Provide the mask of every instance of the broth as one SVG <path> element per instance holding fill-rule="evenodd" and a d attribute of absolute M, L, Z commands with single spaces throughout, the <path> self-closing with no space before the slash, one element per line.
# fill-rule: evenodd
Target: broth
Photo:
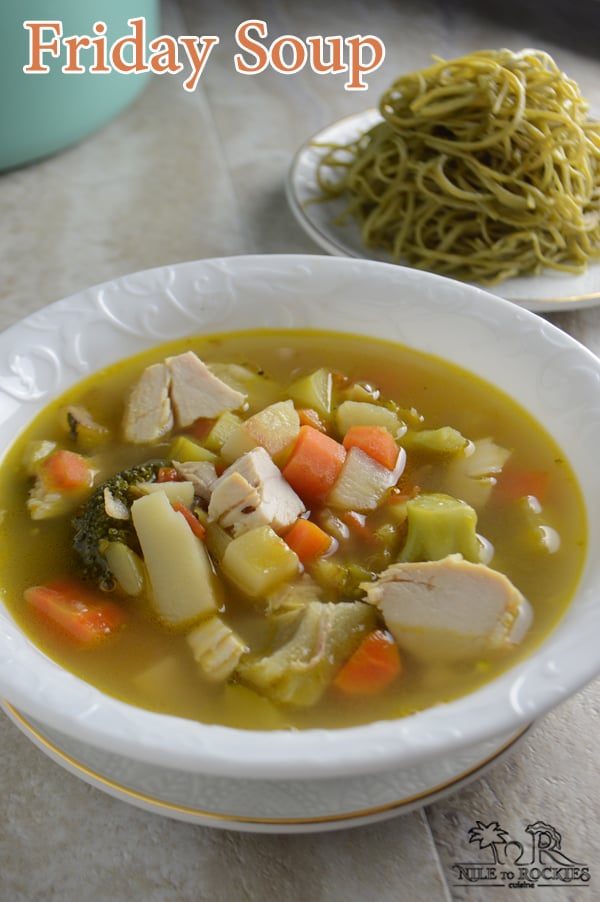
<path fill-rule="evenodd" d="M 574 475 L 557 446 L 531 416 L 501 392 L 458 367 L 392 343 L 349 335 L 311 331 L 258 331 L 178 340 L 112 366 L 83 380 L 46 408 L 16 441 L 5 458 L 0 474 L 2 599 L 19 626 L 44 653 L 70 671 L 110 695 L 137 706 L 201 721 L 252 729 L 342 727 L 402 716 L 468 694 L 523 658 L 550 633 L 567 608 L 582 568 L 586 542 L 584 505 Z M 183 632 L 164 628 L 149 611 L 145 597 L 130 598 L 118 591 L 112 593 L 126 611 L 127 625 L 115 638 L 91 648 L 76 644 L 23 600 L 26 588 L 64 577 L 73 571 L 72 513 L 46 520 L 31 520 L 26 504 L 31 484 L 22 466 L 31 442 L 49 440 L 70 448 L 58 414 L 67 405 L 83 405 L 111 434 L 111 441 L 91 454 L 100 461 L 102 478 L 151 458 L 167 457 L 171 436 L 152 444 L 126 445 L 119 436 L 125 400 L 132 384 L 146 366 L 192 349 L 206 364 L 234 364 L 250 367 L 281 385 L 272 400 L 285 399 L 290 384 L 322 367 L 346 377 L 346 385 L 376 386 L 383 398 L 391 399 L 423 429 L 451 426 L 472 441 L 489 438 L 510 452 L 511 469 L 547 474 L 547 488 L 540 504 L 525 497 L 509 504 L 494 490 L 478 512 L 477 532 L 494 546 L 490 566 L 503 572 L 532 604 L 534 621 L 523 641 L 509 652 L 492 653 L 454 662 L 424 662 L 402 651 L 402 673 L 390 686 L 371 696 L 347 696 L 330 686 L 313 706 L 304 707 L 277 703 L 236 677 L 216 684 L 201 678 Z M 267 647 L 271 627 L 265 627 L 262 602 L 251 600 L 226 580 L 225 620 L 251 649 Z M 430 492 L 446 490 L 447 458 L 409 449 L 403 481 L 418 477 L 420 489 Z M 365 552 L 358 538 L 344 553 L 364 563 Z M 540 542 L 540 529 L 560 540 L 558 549 Z"/>

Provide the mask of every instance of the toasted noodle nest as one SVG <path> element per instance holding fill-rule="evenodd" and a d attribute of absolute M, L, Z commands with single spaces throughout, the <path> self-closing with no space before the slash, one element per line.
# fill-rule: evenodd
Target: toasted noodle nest
<path fill-rule="evenodd" d="M 362 240 L 367 247 L 387 249 L 394 261 L 461 279 L 491 285 L 516 275 L 537 274 L 547 268 L 579 274 L 585 270 L 590 259 L 600 257 L 600 123 L 588 120 L 589 106 L 575 82 L 562 73 L 548 54 L 537 50 L 509 51 L 481 51 L 449 62 L 437 59 L 432 67 L 402 76 L 382 96 L 378 108 L 384 120 L 348 145 L 327 145 L 316 174 L 323 198 L 348 197 L 349 204 L 337 221 L 341 225 L 351 216 L 360 222 Z"/>

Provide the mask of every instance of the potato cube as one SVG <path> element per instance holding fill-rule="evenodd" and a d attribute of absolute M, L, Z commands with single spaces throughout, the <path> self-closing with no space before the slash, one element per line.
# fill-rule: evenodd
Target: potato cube
<path fill-rule="evenodd" d="M 264 597 L 279 585 L 295 577 L 299 572 L 299 558 L 270 526 L 261 526 L 239 535 L 228 544 L 223 555 L 222 568 L 225 575 L 248 595 L 254 598 Z"/>
<path fill-rule="evenodd" d="M 299 417 L 291 399 L 272 404 L 252 416 L 233 431 L 223 445 L 221 452 L 223 459 L 228 463 L 233 462 L 246 452 L 257 446 L 263 446 L 274 459 L 292 445 L 298 435 L 300 427 Z"/>
<path fill-rule="evenodd" d="M 357 447 L 351 447 L 346 457 L 340 473 L 334 485 L 327 498 L 327 503 L 338 509 L 362 512 L 376 509 L 388 491 L 396 483 L 401 471 L 399 467 L 393 471 L 374 460 Z"/>

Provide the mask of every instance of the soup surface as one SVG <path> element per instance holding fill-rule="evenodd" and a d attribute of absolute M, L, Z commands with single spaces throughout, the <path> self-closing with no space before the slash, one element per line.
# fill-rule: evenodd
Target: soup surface
<path fill-rule="evenodd" d="M 202 721 L 255 729 L 340 727 L 399 717 L 468 693 L 526 656 L 554 627 L 572 598 L 585 553 L 585 511 L 574 475 L 556 445 L 526 412 L 492 386 L 441 360 L 375 339 L 310 331 L 260 331 L 183 339 L 119 363 L 84 380 L 44 410 L 8 452 L 0 472 L 2 598 L 16 621 L 43 653 L 105 692 L 140 707 Z"/>

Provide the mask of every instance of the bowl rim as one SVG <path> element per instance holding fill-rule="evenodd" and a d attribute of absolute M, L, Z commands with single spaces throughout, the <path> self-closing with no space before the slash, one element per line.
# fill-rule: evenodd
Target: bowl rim
<path fill-rule="evenodd" d="M 242 320 L 257 328 L 280 319 L 275 328 L 327 328 L 312 324 L 344 317 L 342 331 L 359 333 L 378 328 L 400 344 L 406 320 L 419 335 L 428 328 L 439 346 L 449 327 L 479 363 L 461 365 L 478 373 L 491 347 L 507 350 L 511 384 L 537 366 L 538 386 L 524 386 L 527 397 L 549 398 L 559 385 L 562 394 L 577 393 L 576 411 L 555 411 L 562 432 L 580 426 L 570 451 L 580 453 L 577 461 L 568 453 L 583 490 L 588 489 L 588 551 L 576 599 L 553 632 L 532 654 L 496 679 L 463 698 L 399 719 L 340 729 L 252 731 L 198 723 L 138 709 L 110 697 L 59 667 L 22 635 L 6 611 L 0 610 L 0 693 L 18 709 L 65 734 L 138 761 L 163 762 L 187 771 L 269 779 L 297 779 L 341 776 L 394 769 L 523 728 L 590 682 L 600 671 L 600 650 L 593 647 L 592 636 L 600 624 L 600 608 L 594 604 L 595 586 L 600 584 L 600 564 L 588 553 L 600 533 L 599 477 L 592 470 L 592 439 L 599 433 L 583 419 L 600 412 L 600 361 L 588 348 L 540 317 L 483 290 L 436 275 L 380 262 L 301 254 L 264 254 L 218 257 L 151 268 L 104 282 L 43 307 L 0 333 L 0 362 L 3 350 L 8 364 L 0 364 L 0 456 L 12 445 L 15 433 L 57 393 L 103 366 L 185 333 L 164 335 L 166 329 L 193 330 L 187 333 L 238 331 L 227 324 Z M 385 314 L 388 319 L 374 325 L 374 313 Z M 368 304 L 360 293 L 369 288 Z"/>

